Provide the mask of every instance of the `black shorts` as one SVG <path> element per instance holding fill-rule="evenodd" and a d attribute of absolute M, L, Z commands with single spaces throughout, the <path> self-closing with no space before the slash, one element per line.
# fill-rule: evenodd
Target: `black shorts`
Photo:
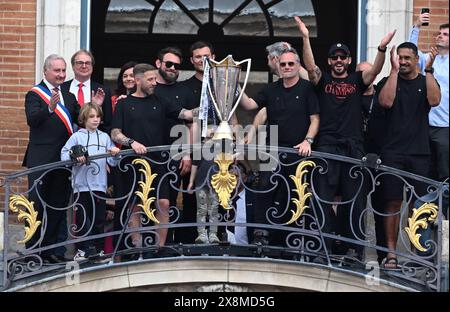
<path fill-rule="evenodd" d="M 120 182 L 118 186 L 120 190 L 119 196 L 123 196 L 127 194 L 131 191 L 133 191 L 133 196 L 135 191 L 142 191 L 142 187 L 139 186 L 138 181 L 145 181 L 143 174 L 138 170 L 143 169 L 143 165 L 133 165 L 134 171 L 131 168 L 128 168 L 134 158 L 124 159 L 124 162 L 119 166 L 122 170 L 117 170 L 118 172 Z M 165 165 L 160 165 L 149 162 L 151 170 L 151 174 L 157 174 L 151 184 L 152 189 L 148 195 L 148 197 L 155 197 L 158 199 L 169 199 L 169 179 L 170 175 L 166 175 L 168 171 Z M 121 171 L 124 169 L 128 169 L 125 172 Z M 134 173 L 135 171 L 136 175 L 136 179 Z M 138 202 L 140 200 L 138 197 Z"/>
<path fill-rule="evenodd" d="M 421 176 L 429 178 L 430 169 L 430 156 L 426 155 L 409 155 L 387 154 L 382 154 L 381 158 L 382 162 L 382 165 L 388 166 Z M 384 175 L 381 180 L 381 189 L 382 195 L 385 200 L 402 200 L 404 196 L 404 186 L 405 184 L 403 180 L 396 176 L 388 174 L 390 175 Z M 427 183 L 422 182 L 412 179 L 405 179 L 409 184 L 413 186 L 418 197 L 422 196 L 427 193 Z"/>

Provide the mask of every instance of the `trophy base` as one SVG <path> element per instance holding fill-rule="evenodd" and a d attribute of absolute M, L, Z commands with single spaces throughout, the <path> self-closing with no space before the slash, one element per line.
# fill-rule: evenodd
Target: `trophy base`
<path fill-rule="evenodd" d="M 222 121 L 216 130 L 214 136 L 213 135 L 213 140 L 222 140 L 224 139 L 233 141 L 233 134 L 231 126 L 226 121 Z"/>

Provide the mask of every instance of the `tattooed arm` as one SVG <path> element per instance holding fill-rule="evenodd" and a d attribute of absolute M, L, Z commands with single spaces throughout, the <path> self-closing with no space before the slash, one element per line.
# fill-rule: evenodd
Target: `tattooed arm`
<path fill-rule="evenodd" d="M 320 80 L 322 73 L 319 67 L 315 63 L 314 57 L 311 46 L 309 36 L 309 31 L 306 26 L 303 22 L 299 17 L 295 17 L 296 22 L 301 36 L 303 40 L 303 58 L 305 65 L 307 72 L 308 70 L 309 80 L 316 86 Z"/>
<path fill-rule="evenodd" d="M 178 119 L 182 119 L 188 121 L 193 121 L 194 118 L 198 117 L 199 112 L 199 108 L 198 107 L 196 108 L 191 110 L 183 109 L 182 108 L 178 116 Z"/>
<path fill-rule="evenodd" d="M 123 134 L 121 129 L 115 128 L 111 130 L 111 137 L 113 141 L 124 146 L 128 146 L 132 148 L 137 154 L 145 154 L 147 151 L 146 147 L 140 143 L 132 139 L 127 137 Z"/>

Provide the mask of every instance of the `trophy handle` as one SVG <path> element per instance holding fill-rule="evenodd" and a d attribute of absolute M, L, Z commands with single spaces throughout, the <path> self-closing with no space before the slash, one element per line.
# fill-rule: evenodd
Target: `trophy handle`
<path fill-rule="evenodd" d="M 242 61 L 237 63 L 237 65 L 240 65 L 244 63 L 248 63 L 247 67 L 246 74 L 243 86 L 239 95 L 237 99 L 236 103 L 234 103 L 233 107 L 229 115 L 227 122 L 228 122 L 234 113 L 244 93 L 248 80 L 250 72 L 251 66 L 251 59 L 246 59 Z"/>
<path fill-rule="evenodd" d="M 211 100 L 215 108 L 218 115 L 219 115 L 219 119 L 222 121 L 223 120 L 222 115 L 213 95 L 212 92 L 210 85 L 211 80 L 209 76 L 208 80 L 207 87 L 210 97 Z M 207 60 L 210 64 L 211 61 L 215 62 L 214 61 L 207 58 Z M 216 61 L 215 63 L 217 63 Z"/>

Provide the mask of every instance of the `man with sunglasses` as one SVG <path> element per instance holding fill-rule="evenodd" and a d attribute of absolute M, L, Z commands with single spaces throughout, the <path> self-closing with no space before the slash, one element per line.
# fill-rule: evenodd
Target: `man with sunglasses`
<path fill-rule="evenodd" d="M 267 65 L 269 68 L 271 74 L 280 77 L 280 71 L 279 60 L 281 55 L 293 47 L 287 42 L 281 41 L 280 42 L 276 42 L 266 47 L 267 57 Z M 245 144 L 250 144 L 254 138 L 254 137 L 259 126 L 264 125 L 267 119 L 267 112 L 266 108 L 261 108 L 253 119 L 253 126 L 247 134 L 245 138 Z M 308 74 L 306 70 L 301 66 L 299 73 L 301 79 L 309 80 Z"/>
<path fill-rule="evenodd" d="M 308 81 L 300 78 L 300 58 L 295 49 L 291 48 L 280 55 L 279 61 L 280 79 L 276 82 L 269 84 L 260 91 L 254 99 L 250 98 L 244 94 L 240 103 L 243 108 L 248 110 L 260 108 L 265 109 L 264 120 L 268 121 L 269 130 L 278 129 L 278 146 L 297 149 L 300 156 L 309 156 L 311 152 L 311 146 L 318 131 L 319 125 L 319 103 L 312 84 Z M 273 177 L 273 173 L 271 168 L 266 171 L 261 170 L 258 189 L 262 192 L 256 197 L 255 223 L 269 223 L 265 214 L 269 208 L 275 206 L 278 210 L 277 215 L 281 216 L 286 206 L 288 196 L 286 188 L 274 188 L 274 183 L 284 183 L 279 177 Z M 286 232 L 272 231 L 269 238 L 269 232 L 261 229 L 255 229 L 253 243 L 267 245 L 269 242 L 274 245 L 286 245 L 285 237 Z M 295 174 L 296 166 L 281 166 L 280 174 L 288 181 L 291 174 Z M 295 163 L 299 156 L 289 154 L 288 159 L 284 159 L 282 163 Z M 281 224 L 289 220 L 271 220 Z M 268 133 L 267 140 L 272 136 Z M 295 188 L 290 184 L 289 189 Z M 274 144 L 268 141 L 267 145 Z"/>
<path fill-rule="evenodd" d="M 193 100 L 189 89 L 183 84 L 177 81 L 180 72 L 182 60 L 182 51 L 177 47 L 167 47 L 158 52 L 156 63 L 155 63 L 158 70 L 157 81 L 157 85 L 155 89 L 155 95 L 165 100 L 181 107 L 189 110 L 198 106 Z M 187 122 L 177 119 L 167 119 L 167 132 L 169 144 L 178 143 L 181 137 L 186 138 L 182 143 L 189 144 L 192 130 L 192 122 Z M 178 178 L 176 182 L 176 187 L 180 188 L 182 180 L 185 189 L 189 183 L 189 174 L 192 165 L 192 161 L 189 154 L 185 154 L 182 159 L 174 163 L 178 168 Z M 183 193 L 183 211 L 195 211 L 195 203 L 191 194 Z M 170 190 L 170 206 L 176 206 L 178 192 L 171 187 Z M 190 131 L 181 133 L 173 127 L 185 125 L 188 127 L 181 127 Z M 169 234 L 169 240 L 173 239 L 172 229 Z"/>
<path fill-rule="evenodd" d="M 315 86 L 319 97 L 321 116 L 321 121 L 316 146 L 317 151 L 340 155 L 360 159 L 364 156 L 362 125 L 362 95 L 381 71 L 385 60 L 385 52 L 395 33 L 391 32 L 382 39 L 373 66 L 364 71 L 349 73 L 348 69 L 352 61 L 349 48 L 341 43 L 332 44 L 328 53 L 328 64 L 331 68 L 331 73 L 323 72 L 315 63 L 309 37 L 309 30 L 299 17 L 294 17 L 303 40 L 303 58 L 311 81 Z M 341 194 L 343 201 L 351 201 L 357 193 L 362 178 L 352 179 L 349 173 L 352 165 L 335 161 L 328 161 L 328 171 L 325 175 L 319 173 L 311 178 L 317 186 L 317 193 L 321 200 L 333 202 L 336 195 Z M 350 216 L 351 204 L 338 205 L 337 215 L 339 224 L 332 224 L 333 214 L 331 204 L 322 203 L 325 221 L 323 231 L 329 233 L 336 232 L 338 227 L 342 236 L 355 239 L 364 239 L 364 235 L 360 232 L 359 217 L 364 206 L 363 197 L 361 193 L 354 200 L 353 214 Z M 361 259 L 363 250 L 359 245 L 348 244 L 344 249 Z M 326 240 L 327 247 L 331 248 L 331 240 Z M 353 227 L 349 226 L 351 220 Z"/>

